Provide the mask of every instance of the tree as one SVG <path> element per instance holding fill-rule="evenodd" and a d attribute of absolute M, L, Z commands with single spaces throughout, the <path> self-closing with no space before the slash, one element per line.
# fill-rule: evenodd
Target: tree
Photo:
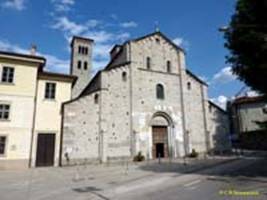
<path fill-rule="evenodd" d="M 228 29 L 225 31 L 224 36 L 226 40 L 225 47 L 229 49 L 230 53 L 227 57 L 227 62 L 231 64 L 233 73 L 237 75 L 240 80 L 245 82 L 248 86 L 262 94 L 267 95 L 267 0 L 238 0 L 236 6 L 235 12 L 232 18 Z"/>

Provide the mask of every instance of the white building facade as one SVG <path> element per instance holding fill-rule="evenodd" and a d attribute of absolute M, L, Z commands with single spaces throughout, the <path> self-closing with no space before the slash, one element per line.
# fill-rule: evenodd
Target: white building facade
<path fill-rule="evenodd" d="M 61 107 L 62 103 L 71 99 L 71 89 L 75 80 L 74 76 L 45 72 L 43 69 L 46 62 L 45 58 L 33 55 L 27 55 L 1 51 L 0 54 L 0 133 L 0 169 L 23 168 L 38 166 L 58 166 L 60 155 L 60 141 L 62 120 L 61 111 Z"/>

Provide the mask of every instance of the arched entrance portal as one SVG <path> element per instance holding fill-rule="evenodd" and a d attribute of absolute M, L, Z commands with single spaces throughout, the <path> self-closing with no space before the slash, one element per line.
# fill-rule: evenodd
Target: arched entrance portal
<path fill-rule="evenodd" d="M 171 156 L 171 135 L 173 124 L 171 119 L 167 114 L 159 112 L 159 113 L 154 114 L 151 122 L 152 132 L 152 158 L 154 159 L 159 157 L 164 158 L 172 157 Z"/>

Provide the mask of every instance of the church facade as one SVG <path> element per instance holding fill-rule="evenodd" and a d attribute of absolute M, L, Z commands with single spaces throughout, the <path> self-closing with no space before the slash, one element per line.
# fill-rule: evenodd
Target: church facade
<path fill-rule="evenodd" d="M 110 52 L 111 59 L 107 66 L 90 79 L 91 57 L 93 41 L 85 38 L 74 37 L 72 43 L 72 53 L 71 74 L 78 77 L 72 91 L 72 100 L 63 103 L 63 116 L 61 144 L 61 165 L 97 162 L 107 162 L 113 160 L 132 159 L 139 151 L 148 159 L 153 159 L 158 157 L 171 158 L 181 157 L 188 154 L 194 149 L 198 152 L 204 153 L 216 150 L 222 151 L 229 148 L 228 135 L 229 131 L 228 124 L 228 118 L 226 112 L 208 100 L 208 85 L 186 68 L 185 53 L 183 49 L 176 45 L 161 32 L 155 32 L 143 37 L 127 41 L 121 45 L 115 45 Z"/>

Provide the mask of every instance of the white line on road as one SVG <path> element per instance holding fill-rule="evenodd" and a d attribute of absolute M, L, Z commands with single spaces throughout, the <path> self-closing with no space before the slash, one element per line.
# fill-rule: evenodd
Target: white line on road
<path fill-rule="evenodd" d="M 186 184 L 184 184 L 184 187 L 189 187 L 198 183 L 202 181 L 199 179 L 196 180 Z"/>
<path fill-rule="evenodd" d="M 195 186 L 186 188 L 188 190 L 193 190 L 197 188 L 198 188 L 198 186 Z"/>

